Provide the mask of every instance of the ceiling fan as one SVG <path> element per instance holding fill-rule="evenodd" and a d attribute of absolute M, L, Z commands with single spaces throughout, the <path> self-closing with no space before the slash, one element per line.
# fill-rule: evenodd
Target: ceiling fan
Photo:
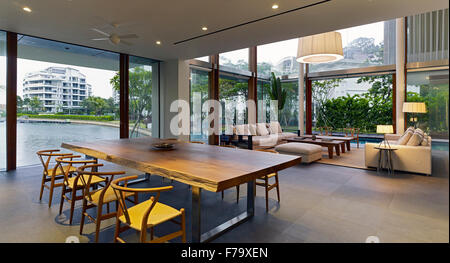
<path fill-rule="evenodd" d="M 104 41 L 106 40 L 115 45 L 122 44 L 128 45 L 132 45 L 132 43 L 122 40 L 125 39 L 132 39 L 137 38 L 139 37 L 135 34 L 117 35 L 119 34 L 113 33 L 109 34 L 101 30 L 96 28 L 92 28 L 92 30 L 106 37 L 101 38 L 97 38 L 93 39 L 90 40 L 97 41 Z"/>

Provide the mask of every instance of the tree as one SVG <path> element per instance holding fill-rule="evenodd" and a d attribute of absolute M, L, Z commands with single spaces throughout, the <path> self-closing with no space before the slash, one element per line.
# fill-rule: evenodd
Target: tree
<path fill-rule="evenodd" d="M 312 81 L 312 99 L 314 103 L 314 107 L 317 109 L 316 114 L 316 119 L 321 121 L 321 126 L 332 126 L 331 120 L 323 109 L 323 105 L 330 99 L 332 93 L 336 87 L 338 87 L 342 80 L 340 79 L 328 79 L 324 80 Z"/>
<path fill-rule="evenodd" d="M 147 123 L 151 123 L 152 119 L 152 74 L 151 70 L 146 70 L 143 66 L 139 66 L 132 69 L 129 73 L 129 106 L 130 120 L 135 120 L 131 133 L 131 138 L 133 135 L 137 136 L 140 126 L 141 122 Z M 120 77 L 119 72 L 110 80 L 110 82 L 114 89 L 118 92 L 120 91 Z"/>
<path fill-rule="evenodd" d="M 102 115 L 107 112 L 108 106 L 106 100 L 100 97 L 92 96 L 90 96 L 82 101 L 81 105 L 85 110 L 87 115 L 94 115 L 98 116 Z"/>
<path fill-rule="evenodd" d="M 43 106 L 43 104 L 41 100 L 37 97 L 32 97 L 29 102 L 29 106 L 32 112 L 32 113 L 36 114 L 37 112 L 42 110 Z"/>
<path fill-rule="evenodd" d="M 393 82 L 392 84 L 393 80 L 391 73 L 387 75 L 375 76 L 368 76 L 360 77 L 357 81 L 358 84 L 365 82 L 366 82 L 372 85 L 372 87 L 368 90 L 370 94 L 376 96 L 380 96 L 383 98 L 383 102 L 386 103 L 390 100 L 392 99 L 392 94 L 393 90 L 392 88 Z"/>

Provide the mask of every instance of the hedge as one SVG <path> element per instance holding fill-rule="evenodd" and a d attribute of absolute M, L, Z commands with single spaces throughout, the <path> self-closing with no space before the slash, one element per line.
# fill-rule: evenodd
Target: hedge
<path fill-rule="evenodd" d="M 66 115 L 56 114 L 48 115 L 28 114 L 18 113 L 17 115 L 18 117 L 23 116 L 27 116 L 30 118 L 51 119 L 68 119 L 79 120 L 98 121 L 113 121 L 115 117 L 111 116 L 101 116 L 81 115 Z"/>

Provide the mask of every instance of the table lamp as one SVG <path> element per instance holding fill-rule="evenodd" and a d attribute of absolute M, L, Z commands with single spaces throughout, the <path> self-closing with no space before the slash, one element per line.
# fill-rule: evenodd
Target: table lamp
<path fill-rule="evenodd" d="M 388 148 L 391 148 L 388 141 L 387 142 L 385 134 L 392 134 L 393 132 L 393 125 L 377 125 L 377 129 L 376 132 L 382 134 L 384 134 L 384 139 L 381 143 L 380 141 L 379 147 L 381 147 L 381 145 L 384 141 L 384 147 L 386 147 L 386 144 Z"/>
<path fill-rule="evenodd" d="M 425 113 L 427 112 L 425 103 L 423 102 L 404 102 L 403 105 L 403 112 L 406 113 L 411 113 L 413 114 L 411 118 L 410 117 L 410 121 L 414 123 L 414 128 L 416 128 L 418 120 L 417 117 L 416 113 Z"/>

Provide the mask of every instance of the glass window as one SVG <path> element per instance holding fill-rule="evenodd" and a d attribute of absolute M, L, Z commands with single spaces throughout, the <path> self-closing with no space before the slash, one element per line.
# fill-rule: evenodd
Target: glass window
<path fill-rule="evenodd" d="M 362 68 L 371 66 L 388 65 L 395 64 L 395 20 L 389 20 L 391 21 L 380 22 L 354 27 L 336 31 L 341 33 L 343 46 L 344 58 L 336 62 L 316 64 L 311 64 L 310 69 L 309 67 L 310 72 L 315 72 L 337 70 L 356 68 Z"/>
<path fill-rule="evenodd" d="M 434 139 L 449 139 L 448 129 L 449 113 L 449 74 L 448 70 L 439 70 L 435 71 L 411 72 L 407 73 L 407 101 L 412 102 L 425 102 L 427 110 L 427 113 L 423 114 L 416 114 L 408 113 L 406 118 L 408 126 L 412 126 L 415 124 L 430 135 Z M 417 124 L 412 118 L 417 118 Z"/>
<path fill-rule="evenodd" d="M 298 130 L 299 128 L 298 124 L 299 108 L 298 79 L 291 79 L 289 80 L 282 80 L 281 83 L 282 89 L 286 90 L 286 94 L 287 94 L 285 103 L 283 108 L 279 111 L 279 115 L 278 119 L 283 130 L 284 131 L 289 131 L 294 132 Z"/>
<path fill-rule="evenodd" d="M 191 69 L 190 80 L 190 95 L 191 123 L 190 140 L 195 141 L 201 141 L 208 142 L 208 124 L 203 121 L 207 118 L 207 113 L 202 111 L 203 103 L 209 99 L 209 72 L 207 71 L 195 69 Z"/>
<path fill-rule="evenodd" d="M 299 71 L 299 64 L 296 60 L 298 41 L 298 39 L 292 39 L 290 40 L 282 41 L 259 46 L 257 48 L 257 69 L 258 77 L 267 79 L 269 78 L 272 71 L 278 76 L 288 76 L 288 78 L 297 78 Z"/>
<path fill-rule="evenodd" d="M 224 67 L 219 69 L 222 71 L 226 71 L 234 69 L 237 70 L 243 70 L 248 71 L 249 69 L 249 48 L 244 48 L 246 49 L 242 49 L 228 52 L 220 54 L 219 57 L 219 65 Z"/>
<path fill-rule="evenodd" d="M 208 62 L 209 64 L 209 56 L 205 56 L 201 57 L 195 58 L 196 60 L 205 61 L 203 62 Z"/>
<path fill-rule="evenodd" d="M 130 55 L 129 80 L 129 136 L 130 138 L 146 136 L 152 136 L 152 92 L 154 84 L 153 71 L 153 66 L 154 62 L 152 60 L 131 56 Z M 115 87 L 116 93 L 120 89 L 120 85 Z"/>
<path fill-rule="evenodd" d="M 222 106 L 222 125 L 224 130 L 227 123 L 234 125 L 239 124 L 244 124 L 248 123 L 247 108 L 246 102 L 248 98 L 248 78 L 239 78 L 231 76 L 221 74 L 219 80 L 219 100 Z"/>
<path fill-rule="evenodd" d="M 37 150 L 59 148 L 62 142 L 89 141 L 119 138 L 119 94 L 114 87 L 118 84 L 119 54 L 26 36 L 19 36 L 18 44 L 17 81 L 18 99 L 22 103 L 18 103 L 17 146 L 17 166 L 36 164 L 40 162 L 35 154 Z M 80 79 L 84 79 L 83 88 L 78 85 Z"/>
<path fill-rule="evenodd" d="M 343 132 L 343 128 L 359 128 L 361 133 L 376 133 L 376 125 L 383 125 L 392 124 L 392 75 L 383 75 L 381 76 L 366 76 L 354 78 L 317 80 L 312 82 L 312 93 L 313 107 L 312 112 L 313 130 L 319 131 L 321 127 L 333 127 L 333 133 L 339 132 Z"/>
<path fill-rule="evenodd" d="M 0 31 L 0 170 L 6 169 L 6 32 Z"/>
<path fill-rule="evenodd" d="M 268 93 L 268 89 L 270 88 L 270 82 L 266 80 L 258 80 L 257 85 L 257 96 L 258 102 L 257 107 L 258 111 L 257 115 L 258 119 L 257 122 L 260 123 L 268 123 L 270 120 L 270 97 Z"/>
<path fill-rule="evenodd" d="M 449 47 L 449 10 L 446 9 L 407 17 L 407 62 L 420 62 L 438 60 L 448 59 Z"/>

